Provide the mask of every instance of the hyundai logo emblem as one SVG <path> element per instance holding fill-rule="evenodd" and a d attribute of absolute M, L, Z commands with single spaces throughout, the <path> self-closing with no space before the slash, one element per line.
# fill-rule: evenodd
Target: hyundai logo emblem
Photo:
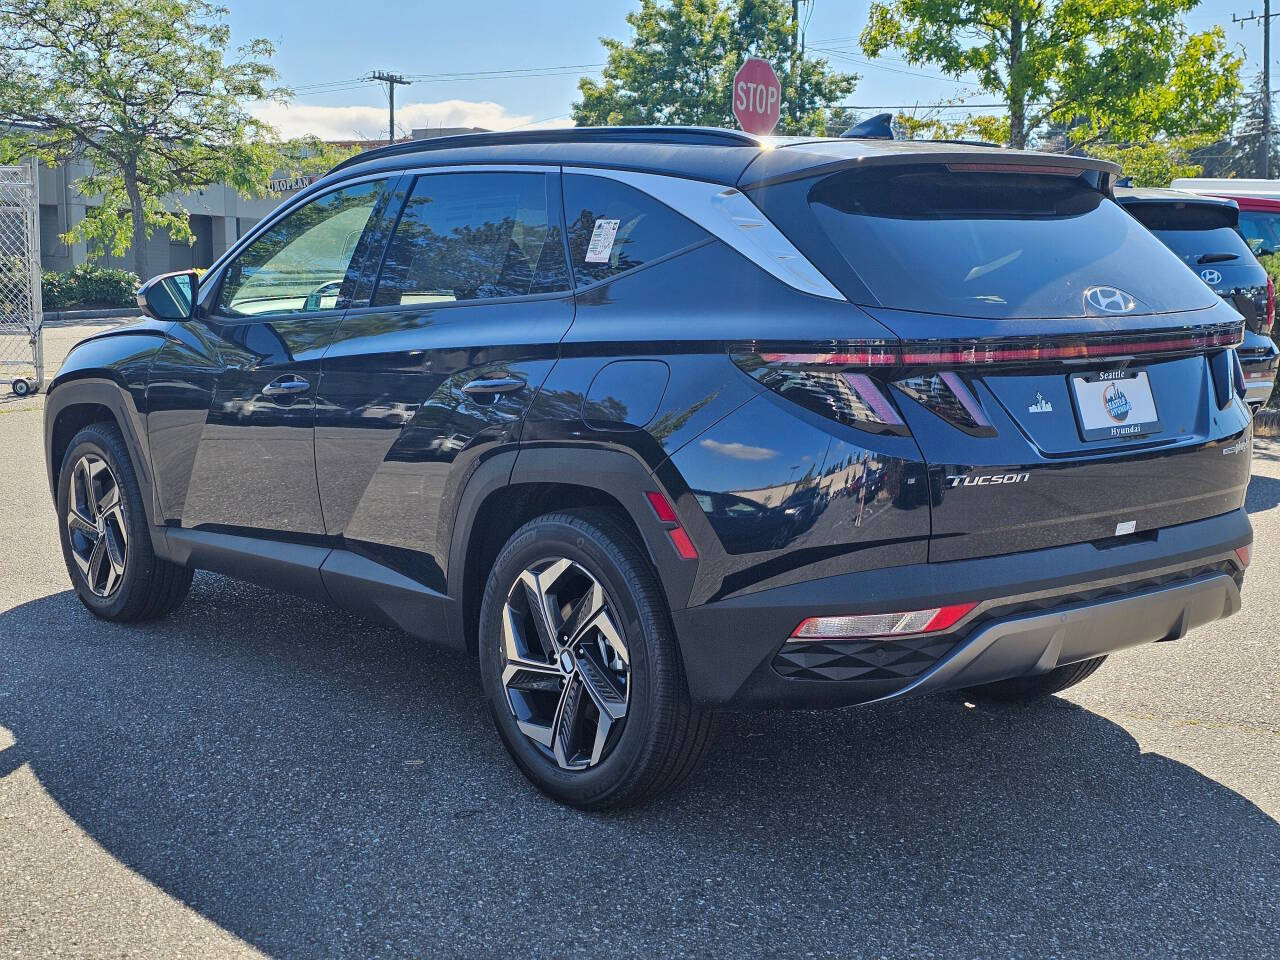
<path fill-rule="evenodd" d="M 1203 281 L 1210 286 L 1215 286 L 1222 281 L 1222 276 L 1219 270 L 1213 269 L 1204 269 L 1200 274 Z"/>
<path fill-rule="evenodd" d="M 1126 313 L 1132 311 L 1135 305 L 1135 299 L 1129 294 L 1116 288 L 1108 286 L 1095 286 L 1088 288 L 1085 292 L 1085 299 L 1088 305 L 1099 311 L 1106 313 Z"/>

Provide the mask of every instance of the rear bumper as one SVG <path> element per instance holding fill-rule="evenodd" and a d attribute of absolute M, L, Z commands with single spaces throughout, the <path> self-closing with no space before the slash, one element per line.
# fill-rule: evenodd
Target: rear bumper
<path fill-rule="evenodd" d="M 831 708 L 957 688 L 1030 674 L 1148 642 L 1177 639 L 1193 629 L 1238 611 L 1243 568 L 1235 550 L 1252 542 L 1252 530 L 1243 509 L 1219 516 L 1103 543 L 1086 543 L 994 557 L 908 566 L 828 578 L 754 593 L 674 612 L 692 697 L 703 706 Z M 950 633 L 883 640 L 788 643 L 787 638 L 804 617 L 920 609 L 981 599 L 979 606 Z"/>

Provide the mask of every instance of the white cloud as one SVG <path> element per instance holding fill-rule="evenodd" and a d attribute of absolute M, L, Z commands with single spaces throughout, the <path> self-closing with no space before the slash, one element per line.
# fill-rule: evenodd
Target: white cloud
<path fill-rule="evenodd" d="M 711 439 L 700 440 L 700 446 L 715 453 L 736 459 L 748 461 L 760 461 L 774 458 L 778 456 L 778 451 L 771 448 L 749 445 L 738 442 L 722 442 Z"/>
<path fill-rule="evenodd" d="M 387 106 L 327 106 L 294 102 L 287 104 L 263 102 L 251 107 L 254 116 L 271 124 L 284 139 L 311 135 L 327 140 L 378 139 L 386 136 Z M 567 118 L 535 123 L 532 115 L 512 113 L 500 104 L 490 101 L 470 101 L 454 99 L 431 103 L 413 102 L 396 105 L 396 126 L 403 134 L 416 127 L 480 127 L 491 130 L 572 125 Z"/>

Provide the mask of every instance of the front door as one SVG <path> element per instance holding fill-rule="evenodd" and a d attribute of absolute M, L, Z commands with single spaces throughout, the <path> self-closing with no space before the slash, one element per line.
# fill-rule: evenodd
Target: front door
<path fill-rule="evenodd" d="M 187 528 L 218 528 L 294 538 L 322 537 L 324 529 L 315 469 L 314 424 L 321 355 L 337 331 L 356 285 L 356 274 L 378 232 L 374 229 L 390 192 L 386 181 L 375 179 L 325 193 L 277 219 L 208 282 L 195 320 L 175 325 L 170 342 L 155 359 L 149 385 L 149 434 L 165 517 Z"/>

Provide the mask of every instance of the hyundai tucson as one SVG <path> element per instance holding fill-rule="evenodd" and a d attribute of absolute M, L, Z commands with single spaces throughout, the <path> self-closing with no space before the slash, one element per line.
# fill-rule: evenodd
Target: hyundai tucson
<path fill-rule="evenodd" d="M 200 568 L 324 601 L 475 656 L 497 732 L 520 770 L 552 798 L 589 809 L 634 804 L 674 788 L 699 766 L 725 709 L 842 707 L 956 689 L 991 698 L 1041 698 L 1084 680 L 1114 650 L 1181 637 L 1237 610 L 1253 534 L 1242 503 L 1250 472 L 1251 423 L 1238 359 L 1242 318 L 1113 200 L 1117 168 L 1106 162 L 949 143 L 764 138 L 710 128 L 592 128 L 451 137 L 384 147 L 347 160 L 247 232 L 206 272 L 159 276 L 138 292 L 145 319 L 91 337 L 74 348 L 47 392 L 46 453 L 68 572 L 83 603 L 105 621 L 132 622 L 175 612 Z"/>

